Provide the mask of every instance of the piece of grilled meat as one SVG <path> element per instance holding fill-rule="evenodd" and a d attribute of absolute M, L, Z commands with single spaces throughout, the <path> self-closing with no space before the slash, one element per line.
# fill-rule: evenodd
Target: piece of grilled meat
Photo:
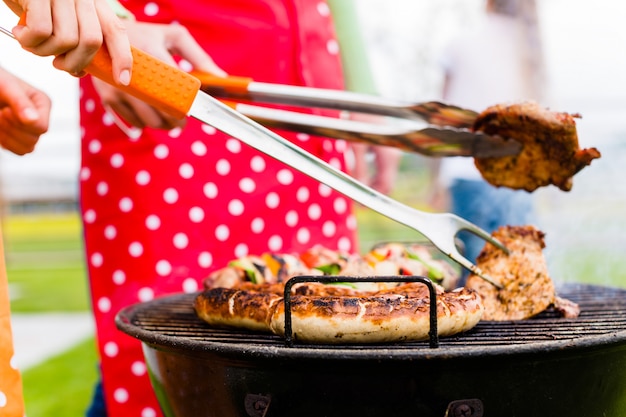
<path fill-rule="evenodd" d="M 509 255 L 492 245 L 487 243 L 478 257 L 476 263 L 480 269 L 503 287 L 499 289 L 476 275 L 470 275 L 467 280 L 466 287 L 476 290 L 482 298 L 485 309 L 482 319 L 490 321 L 519 320 L 531 317 L 543 311 L 555 302 L 555 287 L 548 273 L 547 265 L 542 251 L 545 246 L 544 233 L 531 226 L 504 226 L 495 231 L 492 235 L 506 246 L 511 251 Z"/>
<path fill-rule="evenodd" d="M 540 187 L 552 184 L 567 192 L 571 189 L 574 175 L 601 155 L 597 148 L 580 149 L 576 128 L 575 119 L 581 115 L 550 111 L 533 102 L 506 104 L 501 104 L 489 107 L 478 116 L 473 127 L 473 131 L 481 131 L 487 134 L 517 140 L 522 144 L 522 150 L 518 155 L 475 159 L 475 164 L 485 180 L 494 185 L 517 189 L 522 189 L 531 192 Z"/>

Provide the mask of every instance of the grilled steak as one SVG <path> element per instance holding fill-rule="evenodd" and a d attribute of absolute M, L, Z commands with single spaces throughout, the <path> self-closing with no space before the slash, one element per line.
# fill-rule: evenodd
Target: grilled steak
<path fill-rule="evenodd" d="M 466 287 L 476 290 L 481 296 L 485 309 L 482 319 L 494 321 L 526 319 L 539 313 L 555 302 L 555 288 L 552 280 L 549 275 L 546 263 L 542 251 L 545 246 L 544 233 L 531 226 L 504 226 L 494 232 L 493 236 L 505 245 L 510 251 L 509 255 L 487 242 L 477 259 L 477 266 L 504 288 L 499 289 L 476 275 L 469 275 Z"/>
<path fill-rule="evenodd" d="M 531 192 L 540 187 L 552 184 L 567 192 L 571 189 L 574 175 L 601 155 L 597 148 L 580 149 L 577 134 L 575 120 L 579 115 L 549 111 L 532 102 L 506 105 L 496 105 L 488 108 L 479 115 L 474 124 L 473 130 L 516 140 L 523 144 L 522 150 L 518 155 L 475 159 L 475 164 L 485 180 L 494 185 L 517 189 L 522 189 Z"/>

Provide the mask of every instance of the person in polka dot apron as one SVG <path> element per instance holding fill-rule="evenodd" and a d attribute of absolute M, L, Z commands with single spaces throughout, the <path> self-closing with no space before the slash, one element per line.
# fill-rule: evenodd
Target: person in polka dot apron
<path fill-rule="evenodd" d="M 153 417 L 162 415 L 149 380 L 139 341 L 115 329 L 114 317 L 123 307 L 173 293 L 198 291 L 208 274 L 241 256 L 266 252 L 301 252 L 315 244 L 357 253 L 356 224 L 350 200 L 332 189 L 216 130 L 190 118 L 183 127 L 159 117 L 141 117 L 143 108 L 131 109 L 132 98 L 123 97 L 125 105 L 115 108 L 115 94 L 107 87 L 87 77 L 81 80 L 82 165 L 80 172 L 80 204 L 84 227 L 86 256 L 103 378 L 87 416 Z M 129 36 L 136 47 L 134 35 L 152 40 L 143 44 L 147 52 L 166 59 L 154 45 L 164 40 L 149 30 L 166 24 L 170 31 L 184 27 L 221 69 L 232 75 L 252 77 L 255 81 L 336 89 L 344 89 L 342 66 L 329 5 L 323 0 L 155 0 L 128 0 L 121 3 L 137 20 L 127 22 Z M 346 155 L 349 149 L 347 142 L 280 131 L 281 135 L 340 169 L 346 170 Z M 180 56 L 196 54 L 193 46 L 174 46 Z M 118 116 L 141 129 L 120 127 Z M 190 59 L 178 61 L 182 69 L 190 69 Z M 107 107 L 113 102 L 117 116 Z"/>

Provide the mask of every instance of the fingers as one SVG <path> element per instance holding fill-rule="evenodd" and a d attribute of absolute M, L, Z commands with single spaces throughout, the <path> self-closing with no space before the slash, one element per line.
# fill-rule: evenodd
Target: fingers
<path fill-rule="evenodd" d="M 90 1 L 56 0 L 47 7 L 43 7 L 41 3 L 27 2 L 25 6 L 26 20 L 24 26 L 19 25 L 14 28 L 13 32 L 23 48 L 39 56 L 56 56 L 54 66 L 73 75 L 80 75 L 91 60 L 102 44 L 102 35 L 95 5 Z"/>
<path fill-rule="evenodd" d="M 200 46 L 186 29 L 179 25 L 170 25 L 125 21 L 126 30 L 135 47 L 173 66 L 178 66 L 172 55 L 177 55 L 187 61 L 196 69 L 218 75 L 226 75 Z M 177 119 L 138 100 L 118 90 L 112 89 L 94 78 L 93 82 L 104 106 L 110 108 L 121 118 L 133 126 L 140 128 L 149 127 L 163 129 L 171 129 L 175 127 L 182 127 L 185 123 L 185 119 Z M 106 36 L 106 31 L 103 25 L 103 30 L 108 47 L 112 49 Z M 114 45 L 113 39 L 110 44 Z"/>
<path fill-rule="evenodd" d="M 23 129 L 32 133 L 43 133 L 48 129 L 49 114 L 51 105 L 50 100 L 44 93 L 32 87 L 28 84 L 4 70 L 0 70 L 0 108 L 9 108 L 15 119 L 23 124 Z"/>
<path fill-rule="evenodd" d="M 24 26 L 18 25 L 13 31 L 23 48 L 39 56 L 48 56 L 53 55 L 62 57 L 61 61 L 67 61 L 67 64 L 60 63 L 57 67 L 73 74 L 81 72 L 91 59 L 102 43 L 102 36 L 94 5 L 90 1 L 74 3 L 74 0 L 56 0 L 48 4 L 32 0 L 25 5 L 26 20 Z M 74 50 L 85 56 L 82 60 L 69 54 Z M 63 55 L 69 55 L 66 59 Z"/>
<path fill-rule="evenodd" d="M 105 0 L 96 0 L 95 5 L 100 21 L 104 42 L 111 57 L 113 74 L 114 80 L 121 85 L 129 85 L 132 74 L 132 70 L 133 58 L 131 52 L 131 47 L 125 26 L 108 5 Z"/>
<path fill-rule="evenodd" d="M 101 81 L 94 79 L 93 83 L 103 105 L 113 110 L 118 116 L 131 125 L 138 128 L 150 127 L 160 129 L 170 129 L 184 126 L 185 120 L 176 119 L 125 93 Z"/>
<path fill-rule="evenodd" d="M 14 76 L 10 73 L 0 69 L 0 145 L 16 154 L 21 155 L 32 151 L 40 136 L 47 131 L 49 124 L 49 116 L 51 105 L 50 100 L 46 94 Z"/>
<path fill-rule="evenodd" d="M 103 37 L 99 19 L 95 5 L 92 1 L 76 1 L 72 7 L 73 0 L 56 0 L 53 4 L 53 18 L 54 28 L 53 37 L 60 38 L 58 42 L 61 47 L 67 47 L 66 51 L 60 52 L 56 50 L 47 54 L 57 56 L 53 62 L 54 66 L 76 76 L 83 75 L 85 67 L 90 63 L 102 45 Z M 70 25 L 72 20 L 77 26 L 72 25 L 72 31 L 61 29 L 59 36 L 57 29 L 63 26 L 67 21 Z M 58 9 L 65 7 L 63 11 Z"/>
<path fill-rule="evenodd" d="M 13 29 L 13 33 L 24 49 L 40 56 L 55 56 L 53 63 L 54 67 L 79 77 L 85 74 L 85 70 L 103 44 L 107 46 L 112 62 L 114 81 L 122 85 L 128 85 L 131 77 L 132 59 L 130 44 L 123 25 L 104 0 L 55 0 L 49 4 L 31 0 L 25 2 L 23 10 L 26 14 L 25 25 L 18 25 Z"/>
<path fill-rule="evenodd" d="M 14 12 L 20 16 L 26 13 L 26 21 L 20 20 L 20 24 L 13 28 L 13 33 L 24 49 L 32 52 L 38 54 L 35 49 L 51 37 L 53 33 L 53 28 L 52 9 L 48 7 L 31 6 L 29 2 L 25 2 L 24 6 L 20 8 L 19 13 L 17 8 L 11 7 Z M 73 26 L 70 24 L 66 30 L 71 31 Z M 74 29 L 78 26 L 75 23 Z M 70 11 L 74 11 L 72 7 Z"/>
<path fill-rule="evenodd" d="M 228 74 L 219 67 L 197 42 L 185 27 L 177 24 L 173 24 L 168 27 L 166 34 L 166 40 L 170 46 L 170 51 L 177 54 L 189 62 L 196 70 L 224 77 Z"/>
<path fill-rule="evenodd" d="M 28 132 L 22 129 L 22 124 L 16 120 L 15 115 L 7 108 L 0 110 L 0 145 L 4 148 L 18 155 L 23 155 L 32 152 L 35 148 L 40 136 L 40 134 Z"/>

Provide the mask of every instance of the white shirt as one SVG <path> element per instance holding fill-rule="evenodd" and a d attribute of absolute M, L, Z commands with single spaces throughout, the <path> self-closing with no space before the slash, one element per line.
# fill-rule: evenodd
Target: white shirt
<path fill-rule="evenodd" d="M 446 47 L 441 59 L 441 63 L 449 78 L 448 90 L 444 100 L 448 103 L 468 108 L 479 112 L 492 105 L 528 99 L 523 74 L 522 54 L 517 49 L 519 32 L 512 18 L 488 12 L 475 28 L 463 32 Z M 481 178 L 472 157 L 449 157 L 442 160 L 440 171 L 441 184 L 448 185 L 456 178 L 473 179 Z"/>

